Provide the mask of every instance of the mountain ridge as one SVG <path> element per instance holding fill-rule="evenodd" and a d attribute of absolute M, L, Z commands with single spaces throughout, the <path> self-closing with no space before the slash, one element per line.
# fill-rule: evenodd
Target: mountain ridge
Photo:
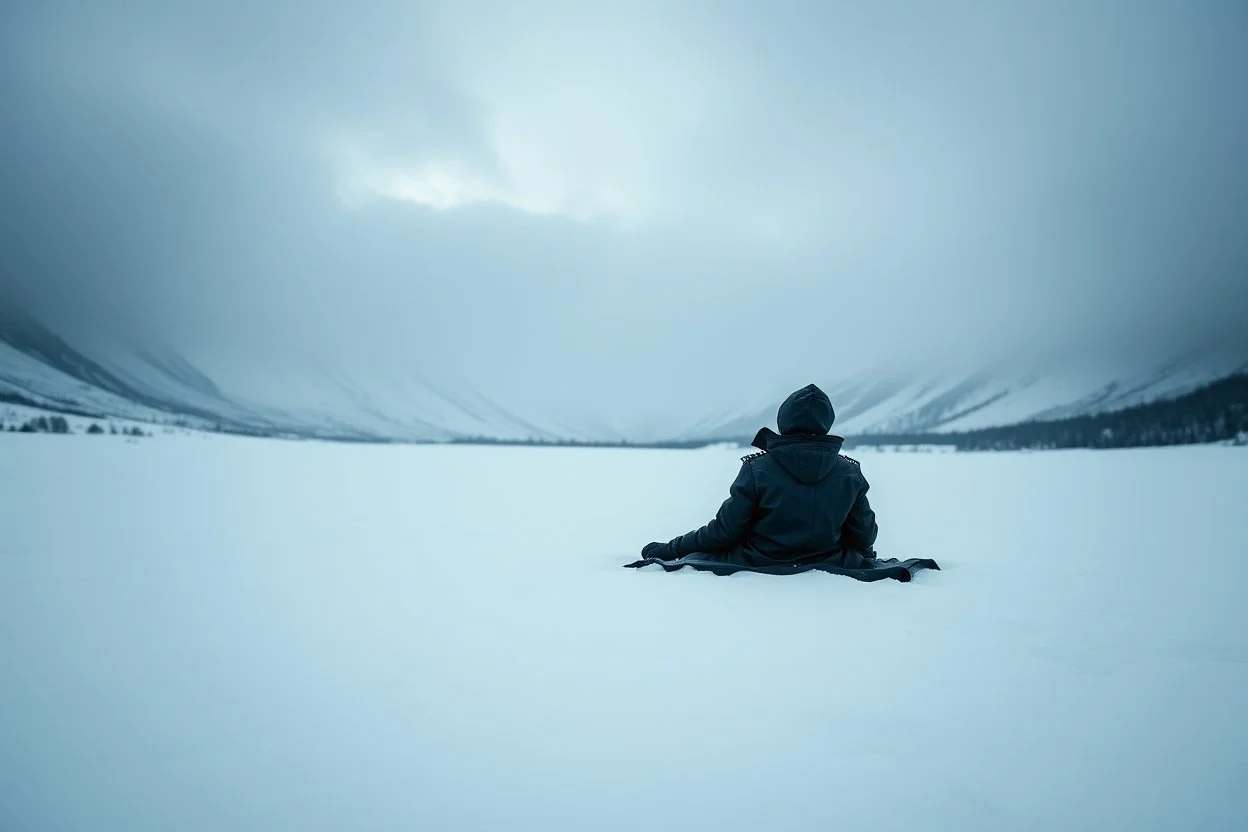
<path fill-rule="evenodd" d="M 641 443 L 644 438 L 524 416 L 472 388 L 451 389 L 418 377 L 375 375 L 366 379 L 333 369 L 265 371 L 248 365 L 246 374 L 221 377 L 166 347 L 133 342 L 107 347 L 77 343 L 24 312 L 6 309 L 0 316 L 0 401 L 84 416 L 179 424 L 210 430 L 262 435 L 369 441 L 444 442 Z M 1248 356 L 1210 347 L 1129 371 L 1083 364 L 1060 366 L 1049 371 L 984 369 L 958 375 L 864 373 L 823 386 L 838 409 L 837 433 L 859 437 L 957 433 L 1092 415 L 1178 397 L 1207 384 L 1248 369 Z M 655 431 L 654 442 L 684 446 L 746 436 L 774 420 L 774 404 L 730 413 L 708 414 L 683 430 Z"/>

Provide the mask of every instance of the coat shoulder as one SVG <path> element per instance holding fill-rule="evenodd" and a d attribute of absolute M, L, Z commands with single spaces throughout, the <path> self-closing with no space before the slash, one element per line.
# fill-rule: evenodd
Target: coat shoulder
<path fill-rule="evenodd" d="M 757 459 L 766 455 L 766 451 L 761 451 L 754 453 L 741 457 L 741 461 L 744 463 L 748 463 L 753 460 Z"/>
<path fill-rule="evenodd" d="M 858 460 L 844 454 L 839 454 L 838 464 L 842 465 L 842 470 L 845 471 L 846 475 L 854 478 L 864 485 L 868 482 Z"/>

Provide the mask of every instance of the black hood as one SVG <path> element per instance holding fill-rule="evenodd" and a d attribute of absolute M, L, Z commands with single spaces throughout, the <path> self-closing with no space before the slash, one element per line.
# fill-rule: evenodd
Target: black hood
<path fill-rule="evenodd" d="M 835 412 L 828 396 L 815 385 L 811 384 L 791 394 L 780 406 L 777 416 L 777 427 L 782 435 L 802 434 L 815 435 L 826 435 L 835 421 Z"/>

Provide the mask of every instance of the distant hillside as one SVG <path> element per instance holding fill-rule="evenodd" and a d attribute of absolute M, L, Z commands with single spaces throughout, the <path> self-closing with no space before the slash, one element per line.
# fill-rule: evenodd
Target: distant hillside
<path fill-rule="evenodd" d="M 1002 450 L 1084 448 L 1119 448 L 1205 443 L 1248 439 L 1248 373 L 1238 373 L 1177 397 L 1098 414 L 1061 419 L 1023 422 L 1015 425 L 960 432 L 905 434 L 872 434 L 846 438 L 846 447 L 912 445 L 932 445 L 953 446 L 960 450 Z"/>
<path fill-rule="evenodd" d="M 70 327 L 61 333 L 0 297 L 0 403 L 98 419 L 120 419 L 247 435 L 375 442 L 443 441 L 478 435 L 499 439 L 560 439 L 560 430 L 511 413 L 486 396 L 463 384 L 450 391 L 412 372 L 406 375 L 379 369 L 360 376 L 316 364 L 280 365 L 243 357 L 204 369 L 166 346 L 84 335 Z"/>
<path fill-rule="evenodd" d="M 759 426 L 773 422 L 775 402 L 761 411 L 754 405 L 706 417 L 685 431 L 676 426 L 684 415 L 673 415 L 669 434 L 658 422 L 633 431 L 557 414 L 538 402 L 522 414 L 475 389 L 464 379 L 441 375 L 435 364 L 419 370 L 404 364 L 332 366 L 313 361 L 286 363 L 248 355 L 183 356 L 168 346 L 98 337 L 62 322 L 58 330 L 0 299 L 0 404 L 63 415 L 251 435 L 379 442 L 439 442 L 676 448 L 749 441 Z M 1099 367 L 1090 356 L 1086 364 L 961 374 L 935 371 L 931 377 L 862 376 L 825 387 L 838 411 L 837 431 L 852 438 L 849 445 L 926 443 L 970 449 L 1033 447 L 1117 447 L 1211 441 L 1235 437 L 1242 428 L 1242 414 L 1220 398 L 1225 385 L 1238 390 L 1248 366 L 1246 346 L 1212 340 L 1208 346 L 1157 365 L 1141 360 L 1135 368 Z M 756 395 L 745 386 L 742 397 Z"/>

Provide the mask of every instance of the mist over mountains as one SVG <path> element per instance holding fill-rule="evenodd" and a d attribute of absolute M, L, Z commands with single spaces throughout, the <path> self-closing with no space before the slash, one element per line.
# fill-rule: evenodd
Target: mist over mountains
<path fill-rule="evenodd" d="M 234 429 L 428 440 L 466 436 L 654 440 L 743 434 L 767 421 L 784 394 L 814 380 L 834 394 L 842 432 L 955 430 L 1130 404 L 1173 393 L 1242 365 L 1248 304 L 1248 107 L 1245 9 L 1235 4 L 1046 3 L 1039 7 L 920 3 L 906 10 L 838 3 L 725 8 L 712 4 L 526 5 L 525 11 L 472 2 L 246 3 L 69 2 L 8 4 L 0 11 L 0 217 L 0 311 L 29 314 L 38 327 L 8 325 L 1 373 L 6 395 L 71 407 L 170 415 Z"/>
<path fill-rule="evenodd" d="M 743 386 L 737 413 L 725 417 L 706 414 L 692 424 L 679 412 L 666 423 L 625 431 L 560 419 L 558 415 L 521 413 L 463 384 L 442 387 L 420 377 L 367 373 L 355 377 L 325 368 L 278 367 L 262 358 L 219 375 L 210 375 L 170 348 L 62 337 L 29 315 L 8 310 L 0 320 L 0 401 L 91 417 L 128 419 L 252 434 L 381 441 L 697 442 L 746 438 L 762 425 L 774 423 L 775 403 L 764 402 L 758 391 Z M 849 436 L 957 432 L 1101 413 L 1179 396 L 1205 384 L 1248 369 L 1248 356 L 1223 348 L 1190 352 L 1166 363 L 1122 374 L 1085 365 L 1052 368 L 1050 374 L 1010 375 L 985 371 L 971 375 L 894 378 L 872 375 L 825 384 L 838 410 L 836 432 Z"/>

